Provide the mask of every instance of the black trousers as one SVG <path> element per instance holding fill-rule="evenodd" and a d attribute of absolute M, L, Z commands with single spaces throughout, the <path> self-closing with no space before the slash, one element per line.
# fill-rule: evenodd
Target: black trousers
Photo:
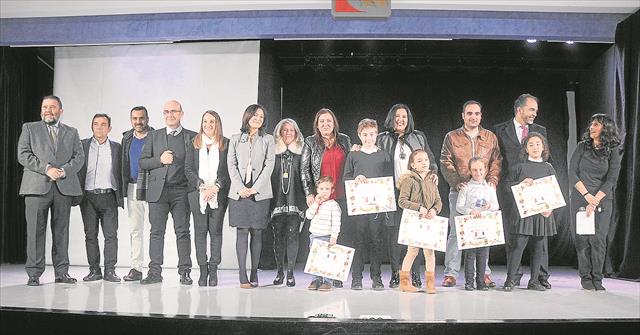
<path fill-rule="evenodd" d="M 508 266 L 507 278 L 514 280 L 517 270 L 521 264 L 522 255 L 529 242 L 531 242 L 531 257 L 530 272 L 531 270 L 530 282 L 534 282 L 539 280 L 542 257 L 542 253 L 543 241 L 546 240 L 546 236 L 538 236 L 522 235 L 518 234 L 515 244 L 515 247 L 512 251 Z"/>
<path fill-rule="evenodd" d="M 293 213 L 289 215 L 279 215 L 274 217 L 271 221 L 273 228 L 274 241 L 273 242 L 274 253 L 278 270 L 282 272 L 285 267 L 285 252 L 287 257 L 286 268 L 287 271 L 293 271 L 296 263 L 299 245 L 299 232 L 302 219 L 299 215 Z"/>
<path fill-rule="evenodd" d="M 500 208 L 502 213 L 503 225 L 505 236 L 505 249 L 507 257 L 507 267 L 508 269 L 512 252 L 515 248 L 518 238 L 518 234 L 515 233 L 516 225 L 520 218 L 510 187 L 503 187 L 498 194 L 500 204 Z M 539 279 L 548 280 L 549 276 L 548 253 L 548 243 L 547 238 L 543 239 L 542 252 L 542 256 L 540 264 Z M 522 266 L 518 266 L 512 279 L 516 282 L 520 280 L 523 275 Z M 530 251 L 529 259 L 531 265 L 533 261 L 533 254 Z"/>
<path fill-rule="evenodd" d="M 118 207 L 114 192 L 102 194 L 85 193 L 80 207 L 85 233 L 85 242 L 88 264 L 92 270 L 100 269 L 100 251 L 98 243 L 98 235 L 99 229 L 101 226 L 104 238 L 104 265 L 105 271 L 110 271 L 115 270 L 115 266 L 117 262 L 118 238 L 117 239 L 118 221 Z"/>
<path fill-rule="evenodd" d="M 47 194 L 41 195 L 33 195 L 25 196 L 25 216 L 27 224 L 27 258 L 25 266 L 26 273 L 30 276 L 40 277 L 45 269 L 46 228 L 49 211 L 51 210 L 52 250 L 52 260 L 56 277 L 68 273 L 69 263 L 68 253 L 69 235 L 69 220 L 72 197 L 61 194 L 54 182 Z"/>
<path fill-rule="evenodd" d="M 208 206 L 204 214 L 200 213 L 200 208 L 192 208 L 192 212 L 194 223 L 194 240 L 197 263 L 201 267 L 205 267 L 212 266 L 216 267 L 220 264 L 221 260 L 222 235 L 224 215 L 226 210 L 226 206 L 212 209 Z M 207 261 L 207 239 L 209 238 L 209 242 L 210 256 Z"/>
<path fill-rule="evenodd" d="M 465 282 L 468 284 L 473 284 L 475 278 L 475 283 L 479 286 L 484 284 L 484 276 L 486 268 L 487 260 L 489 256 L 489 247 L 481 247 L 477 248 L 467 249 L 463 251 L 464 260 Z"/>
<path fill-rule="evenodd" d="M 605 260 L 607 244 L 607 236 L 611 224 L 612 208 L 612 200 L 605 200 L 600 203 L 601 211 L 595 212 L 595 235 L 577 235 L 575 232 L 575 215 L 578 207 L 586 207 L 586 202 L 582 199 L 572 199 L 572 231 L 575 238 L 575 244 L 578 262 L 578 271 L 582 280 L 589 280 L 601 282 L 603 278 L 603 269 Z M 577 194 L 571 197 L 581 197 L 581 195 Z"/>
<path fill-rule="evenodd" d="M 191 242 L 189 226 L 189 212 L 190 210 L 187 197 L 186 187 L 171 187 L 165 186 L 158 201 L 149 203 L 149 219 L 151 224 L 149 250 L 150 259 L 149 268 L 149 273 L 157 274 L 161 274 L 162 270 L 164 245 L 164 239 L 168 214 L 171 213 L 173 220 L 177 246 L 178 258 L 178 272 L 181 274 L 190 272 L 192 266 L 190 254 L 191 254 Z"/>
<path fill-rule="evenodd" d="M 370 259 L 370 276 L 372 279 L 380 276 L 381 272 L 382 246 L 382 234 L 384 227 L 383 221 L 384 213 L 379 213 L 375 214 L 367 214 L 350 217 L 355 227 L 355 252 L 352 267 L 352 278 L 358 279 L 362 279 L 362 273 L 364 269 L 364 262 L 363 251 L 368 247 Z"/>

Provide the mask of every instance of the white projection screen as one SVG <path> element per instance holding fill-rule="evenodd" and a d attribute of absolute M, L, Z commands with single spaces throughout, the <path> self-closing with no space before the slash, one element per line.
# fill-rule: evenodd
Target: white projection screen
<path fill-rule="evenodd" d="M 132 106 L 143 105 L 149 110 L 151 127 L 162 128 L 162 107 L 165 101 L 172 99 L 180 101 L 184 111 L 183 126 L 198 132 L 202 113 L 208 109 L 213 109 L 221 115 L 226 138 L 239 131 L 242 113 L 248 104 L 257 103 L 258 91 L 259 41 L 240 41 L 174 44 L 59 47 L 55 48 L 55 66 L 54 93 L 62 99 L 64 112 L 61 121 L 78 129 L 81 139 L 91 137 L 91 120 L 94 113 L 106 113 L 112 117 L 111 141 L 121 142 L 123 131 L 130 129 L 129 113 Z M 78 206 L 71 210 L 69 251 L 70 263 L 74 265 L 87 265 L 83 225 Z M 118 250 L 118 267 L 129 267 L 130 244 L 126 210 L 119 209 Z M 229 227 L 225 217 L 221 268 L 237 268 L 237 260 L 235 252 L 235 229 Z M 177 264 L 177 253 L 172 221 L 170 216 L 166 229 L 163 267 L 170 270 L 164 273 L 170 276 Z M 145 266 L 148 262 L 149 223 L 146 221 L 144 237 Z M 193 222 L 191 222 L 192 250 L 191 254 L 194 268 L 198 268 L 193 243 Z M 47 245 L 51 246 L 50 229 L 47 234 Z M 100 248 L 103 253 L 103 239 L 100 231 Z M 122 276 L 129 270 L 121 269 L 117 272 Z M 47 264 L 51 263 L 50 254 L 47 254 Z"/>

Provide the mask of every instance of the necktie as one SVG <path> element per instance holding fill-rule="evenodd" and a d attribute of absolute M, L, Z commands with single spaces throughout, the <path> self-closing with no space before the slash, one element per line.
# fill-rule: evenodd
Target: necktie
<path fill-rule="evenodd" d="M 525 143 L 524 142 L 528 135 L 528 126 L 526 125 L 521 125 L 522 132 L 521 143 Z"/>
<path fill-rule="evenodd" d="M 55 126 L 49 126 L 49 130 L 51 139 L 53 144 L 54 150 L 57 150 L 57 130 Z"/>
<path fill-rule="evenodd" d="M 170 132 L 171 137 L 172 136 L 176 136 L 177 132 L 178 131 L 174 130 Z"/>

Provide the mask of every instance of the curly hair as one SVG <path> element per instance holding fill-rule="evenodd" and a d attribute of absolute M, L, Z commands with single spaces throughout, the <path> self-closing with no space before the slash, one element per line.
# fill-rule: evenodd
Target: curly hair
<path fill-rule="evenodd" d="M 545 136 L 540 133 L 536 132 L 532 132 L 528 134 L 528 135 L 524 140 L 522 145 L 521 154 L 521 159 L 522 161 L 526 161 L 528 159 L 529 155 L 527 151 L 527 145 L 530 139 L 534 137 L 536 137 L 540 138 L 543 144 L 544 148 L 542 153 L 542 157 L 543 161 L 547 161 L 550 155 L 548 143 L 545 137 Z"/>
<path fill-rule="evenodd" d="M 593 139 L 591 138 L 589 129 L 591 124 L 595 121 L 603 125 L 602 131 L 600 135 L 600 140 L 603 147 L 608 153 L 610 150 L 619 146 L 621 142 L 617 126 L 610 116 L 606 114 L 598 113 L 592 116 L 589 121 L 589 124 L 586 129 L 582 136 L 582 140 L 586 142 L 589 147 L 593 147 Z"/>

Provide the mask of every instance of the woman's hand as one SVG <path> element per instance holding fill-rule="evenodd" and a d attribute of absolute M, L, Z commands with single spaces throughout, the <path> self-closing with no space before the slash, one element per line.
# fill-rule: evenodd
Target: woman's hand
<path fill-rule="evenodd" d="M 599 200 L 594 196 L 589 193 L 587 193 L 584 197 L 586 201 L 587 201 L 589 205 L 593 205 L 595 207 L 599 205 Z"/>
<path fill-rule="evenodd" d="M 313 194 L 309 194 L 306 198 L 307 207 L 312 207 L 310 206 L 314 203 L 315 199 L 314 195 Z"/>
<path fill-rule="evenodd" d="M 246 188 L 242 188 L 238 193 L 242 198 L 249 198 L 247 197 L 251 196 L 250 189 Z"/>
<path fill-rule="evenodd" d="M 588 206 L 587 204 L 586 211 L 587 217 L 591 217 L 593 214 L 597 206 L 589 204 Z"/>

